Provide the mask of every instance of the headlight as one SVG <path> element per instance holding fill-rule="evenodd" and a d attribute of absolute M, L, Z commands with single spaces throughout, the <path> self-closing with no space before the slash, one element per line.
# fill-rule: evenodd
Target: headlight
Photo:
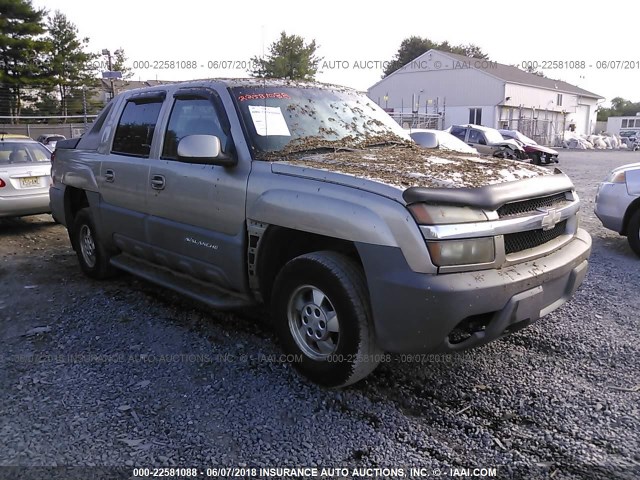
<path fill-rule="evenodd" d="M 449 266 L 484 263 L 489 263 L 495 261 L 495 254 L 494 241 L 493 237 L 480 238 L 460 240 L 434 241 L 427 242 L 427 246 L 433 263 L 438 266 Z"/>
<path fill-rule="evenodd" d="M 625 183 L 626 181 L 626 171 L 619 171 L 617 172 L 611 173 L 607 181 L 611 183 Z"/>
<path fill-rule="evenodd" d="M 445 224 L 468 223 L 486 221 L 487 218 L 483 211 L 474 209 L 467 207 L 450 206 L 442 205 L 433 205 L 422 203 L 416 203 L 407 207 L 419 225 L 436 225 Z"/>

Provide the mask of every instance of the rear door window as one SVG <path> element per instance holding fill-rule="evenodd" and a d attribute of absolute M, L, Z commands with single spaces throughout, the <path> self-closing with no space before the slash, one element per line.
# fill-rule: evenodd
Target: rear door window
<path fill-rule="evenodd" d="M 113 153 L 143 157 L 149 157 L 151 146 L 156 125 L 162 104 L 162 99 L 156 99 L 150 100 L 132 100 L 128 101 L 119 120 L 114 139 L 112 149 Z"/>
<path fill-rule="evenodd" d="M 477 130 L 471 129 L 469 133 L 469 137 L 468 142 L 471 143 L 477 144 L 481 143 L 481 139 L 483 138 L 482 133 Z"/>

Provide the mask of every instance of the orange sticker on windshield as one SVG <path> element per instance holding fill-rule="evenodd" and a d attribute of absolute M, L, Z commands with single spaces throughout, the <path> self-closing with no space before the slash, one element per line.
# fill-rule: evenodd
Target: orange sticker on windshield
<path fill-rule="evenodd" d="M 259 93 L 255 94 L 249 94 L 241 95 L 237 98 L 240 102 L 252 100 L 273 99 L 290 99 L 291 97 L 286 93 Z"/>

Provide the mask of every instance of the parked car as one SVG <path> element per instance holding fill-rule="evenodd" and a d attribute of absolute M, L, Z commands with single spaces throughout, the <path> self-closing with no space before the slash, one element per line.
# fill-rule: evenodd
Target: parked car
<path fill-rule="evenodd" d="M 233 309 L 263 303 L 270 308 L 272 321 L 289 360 L 308 378 L 325 386 L 345 386 L 363 378 L 392 353 L 455 352 L 485 344 L 532 323 L 568 301 L 585 277 L 591 245 L 590 235 L 578 226 L 579 199 L 570 179 L 561 172 L 499 158 L 456 155 L 419 148 L 393 119 L 365 95 L 344 87 L 279 80 L 238 79 L 197 81 L 126 91 L 115 97 L 81 138 L 61 141 L 56 148 L 50 197 L 54 217 L 66 226 L 81 268 L 91 278 L 107 278 L 118 268 L 176 290 L 217 309 Z"/>
<path fill-rule="evenodd" d="M 558 158 L 559 154 L 555 149 L 540 145 L 532 139 L 515 130 L 500 129 L 499 131 L 504 139 L 511 139 L 519 142 L 533 164 L 539 165 L 543 163 L 550 164 L 559 162 Z"/>
<path fill-rule="evenodd" d="M 626 145 L 630 149 L 634 149 L 637 142 L 638 142 L 639 132 L 638 130 L 624 130 L 619 133 L 620 138 L 622 143 Z"/>
<path fill-rule="evenodd" d="M 469 146 L 449 133 L 445 131 L 429 129 L 410 129 L 408 132 L 411 138 L 419 145 L 425 148 L 462 153 L 478 155 L 478 151 L 472 147 Z"/>
<path fill-rule="evenodd" d="M 632 250 L 640 257 L 640 163 L 635 163 L 622 166 L 612 170 L 606 180 L 600 184 L 597 192 L 595 204 L 595 213 L 605 228 L 615 231 L 626 237 Z"/>
<path fill-rule="evenodd" d="M 40 143 L 26 136 L 18 135 L 0 134 L 0 217 L 7 217 L 22 216 L 46 213 L 50 213 L 49 200 L 49 193 L 51 165 L 51 152 Z"/>
<path fill-rule="evenodd" d="M 446 130 L 454 136 L 474 148 L 481 154 L 504 158 L 522 160 L 527 158 L 525 151 L 518 143 L 512 140 L 505 140 L 498 130 L 484 126 L 468 124 L 469 125 L 453 125 Z"/>
<path fill-rule="evenodd" d="M 624 130 L 619 133 L 619 136 L 624 139 L 624 138 L 628 138 L 632 139 L 633 142 L 638 135 L 639 131 L 637 130 Z"/>
<path fill-rule="evenodd" d="M 67 139 L 64 135 L 56 134 L 46 134 L 44 135 L 40 135 L 37 140 L 39 142 L 46 146 L 51 151 L 55 150 L 56 145 L 58 141 Z"/>

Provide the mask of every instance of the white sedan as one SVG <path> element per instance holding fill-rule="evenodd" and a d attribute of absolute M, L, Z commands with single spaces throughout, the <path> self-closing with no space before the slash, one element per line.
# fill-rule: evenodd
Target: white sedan
<path fill-rule="evenodd" d="M 0 217 L 12 217 L 50 213 L 49 198 L 49 188 L 51 181 L 51 152 L 40 143 L 25 136 L 4 134 L 0 133 Z"/>

